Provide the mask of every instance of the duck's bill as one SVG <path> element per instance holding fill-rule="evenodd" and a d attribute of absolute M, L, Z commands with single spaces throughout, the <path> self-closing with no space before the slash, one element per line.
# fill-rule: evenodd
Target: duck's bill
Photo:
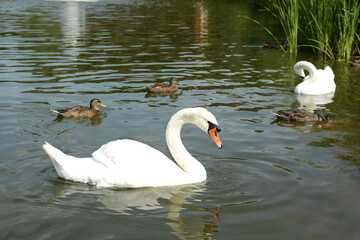
<path fill-rule="evenodd" d="M 102 103 L 100 105 L 103 107 L 108 107 Z"/>
<path fill-rule="evenodd" d="M 216 128 L 214 128 L 208 131 L 208 132 L 211 137 L 218 147 L 219 148 L 221 149 L 222 148 L 222 144 L 219 137 L 219 134 Z"/>

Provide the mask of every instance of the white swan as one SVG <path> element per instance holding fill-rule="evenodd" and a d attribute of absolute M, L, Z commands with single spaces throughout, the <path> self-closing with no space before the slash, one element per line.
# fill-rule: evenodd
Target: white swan
<path fill-rule="evenodd" d="M 171 117 L 166 129 L 166 141 L 169 149 L 176 163 L 171 160 L 161 152 L 143 143 L 127 139 L 113 141 L 106 144 L 92 154 L 92 157 L 86 158 L 77 158 L 66 154 L 46 142 L 43 146 L 44 149 L 49 156 L 59 176 L 69 180 L 86 183 L 103 187 L 120 187 L 127 188 L 150 187 L 171 186 L 201 182 L 206 180 L 206 171 L 202 164 L 189 154 L 182 142 L 180 134 L 182 126 L 187 123 L 191 123 L 196 125 L 201 129 L 210 135 L 219 148 L 223 148 L 219 136 L 220 128 L 215 118 L 209 111 L 204 108 L 199 107 L 197 108 L 188 108 L 180 110 Z"/>
<path fill-rule="evenodd" d="M 295 64 L 293 68 L 296 74 L 304 79 L 302 83 L 298 84 L 295 89 L 295 93 L 299 94 L 312 95 L 318 95 L 330 93 L 335 91 L 336 87 L 334 80 L 334 74 L 332 70 L 329 66 L 326 66 L 324 70 L 320 69 L 316 69 L 316 68 L 312 63 L 305 61 L 300 61 Z M 304 70 L 308 71 L 310 75 L 305 76 Z"/>

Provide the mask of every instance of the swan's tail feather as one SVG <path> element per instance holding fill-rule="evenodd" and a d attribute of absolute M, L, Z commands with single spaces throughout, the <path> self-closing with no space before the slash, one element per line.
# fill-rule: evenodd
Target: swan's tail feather
<path fill-rule="evenodd" d="M 51 159 L 56 161 L 57 158 L 65 156 L 67 154 L 65 154 L 58 149 L 54 147 L 50 144 L 47 142 L 45 142 L 42 146 L 44 150 L 49 156 Z"/>
<path fill-rule="evenodd" d="M 333 71 L 330 66 L 326 66 L 324 70 L 324 71 L 329 77 L 330 78 L 334 78 L 335 76 L 333 72 Z"/>
<path fill-rule="evenodd" d="M 329 66 L 327 66 L 323 69 L 326 71 L 333 73 L 332 68 Z"/>
<path fill-rule="evenodd" d="M 63 173 L 62 175 L 63 169 L 60 163 L 59 162 L 60 159 L 63 159 L 68 157 L 69 156 L 62 152 L 58 149 L 54 147 L 50 144 L 46 142 L 42 145 L 42 146 L 44 150 L 49 156 L 59 176 L 64 178 Z"/>

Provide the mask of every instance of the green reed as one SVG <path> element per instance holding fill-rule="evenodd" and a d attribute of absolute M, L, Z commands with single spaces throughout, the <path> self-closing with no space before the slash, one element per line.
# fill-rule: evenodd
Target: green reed
<path fill-rule="evenodd" d="M 347 1 L 343 0 L 342 5 L 343 9 L 340 17 L 339 28 L 339 39 L 342 41 L 339 41 L 338 58 L 341 59 L 349 60 L 356 50 L 357 52 L 360 41 L 359 35 L 357 33 L 358 28 L 359 24 L 360 4 L 359 0 Z"/>
<path fill-rule="evenodd" d="M 290 54 L 297 54 L 298 33 L 299 25 L 298 26 L 299 14 L 299 8 L 297 0 L 269 0 L 270 5 L 268 9 L 279 19 L 285 33 L 287 42 L 289 47 Z"/>
<path fill-rule="evenodd" d="M 296 55 L 298 46 L 309 47 L 328 58 L 342 60 L 349 60 L 359 49 L 360 40 L 359 33 L 359 27 L 360 1 L 354 0 L 270 0 L 268 9 L 279 19 L 282 26 L 288 42 L 290 54 Z"/>

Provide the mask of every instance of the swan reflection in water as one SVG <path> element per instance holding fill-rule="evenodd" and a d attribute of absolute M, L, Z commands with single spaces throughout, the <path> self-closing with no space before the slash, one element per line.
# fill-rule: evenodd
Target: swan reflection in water
<path fill-rule="evenodd" d="M 323 109 L 325 105 L 333 102 L 333 99 L 335 92 L 330 93 L 321 95 L 309 95 L 295 94 L 295 98 L 296 100 L 300 105 L 299 109 L 303 109 L 309 112 L 313 112 L 316 110 L 323 110 Z"/>
<path fill-rule="evenodd" d="M 123 189 L 99 188 L 92 186 L 70 182 L 61 178 L 55 178 L 52 183 L 53 195 L 48 202 L 60 202 L 62 198 L 66 198 L 80 194 L 93 194 L 103 206 L 108 210 L 112 211 L 116 214 L 125 215 L 141 215 L 140 211 L 148 211 L 160 209 L 164 209 L 166 218 L 166 224 L 171 227 L 172 233 L 181 239 L 199 237 L 204 237 L 211 239 L 212 234 L 218 231 L 219 217 L 219 213 L 220 207 L 208 208 L 202 207 L 197 204 L 195 205 L 188 200 L 195 199 L 197 195 L 201 195 L 205 190 L 205 182 L 201 183 L 171 187 Z M 87 197 L 81 197 L 82 201 L 85 199 L 94 199 Z M 50 175 L 56 175 L 55 173 Z M 145 213 L 144 215 L 150 215 Z"/>

